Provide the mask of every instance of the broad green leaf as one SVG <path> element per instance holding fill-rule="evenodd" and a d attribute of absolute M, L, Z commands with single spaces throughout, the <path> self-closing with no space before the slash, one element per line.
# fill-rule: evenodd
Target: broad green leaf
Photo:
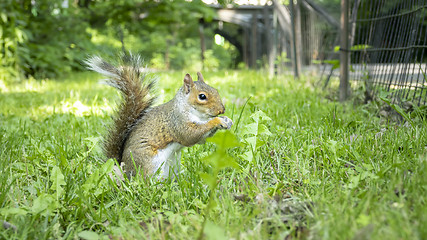
<path fill-rule="evenodd" d="M 265 144 L 265 141 L 259 138 L 257 138 L 256 143 L 256 149 L 257 149 Z"/>
<path fill-rule="evenodd" d="M 51 189 L 55 191 L 56 191 L 56 199 L 59 199 L 59 197 L 62 193 L 63 190 L 62 185 L 66 185 L 66 183 L 64 179 L 64 176 L 58 166 L 54 166 L 51 173 L 50 179 L 52 182 L 52 184 Z"/>
<path fill-rule="evenodd" d="M 223 158 L 223 154 L 218 152 L 218 150 L 213 153 L 209 155 L 204 158 L 203 157 L 203 161 L 210 163 L 212 166 L 216 166 L 217 164 L 218 158 L 219 160 L 222 156 Z"/>
<path fill-rule="evenodd" d="M 352 189 L 356 188 L 359 184 L 360 179 L 360 175 L 357 175 L 350 177 L 350 181 L 347 185 L 348 188 Z"/>
<path fill-rule="evenodd" d="M 100 239 L 100 237 L 96 232 L 90 231 L 83 231 L 79 233 L 78 232 L 78 237 L 79 237 L 86 240 L 96 240 Z"/>
<path fill-rule="evenodd" d="M 268 136 L 272 135 L 272 134 L 269 130 L 264 124 L 260 124 L 258 127 L 258 135 L 268 135 Z"/>
<path fill-rule="evenodd" d="M 214 240 L 228 239 L 224 231 L 224 228 L 221 227 L 215 224 L 210 221 L 207 221 L 206 224 L 204 231 L 205 234 L 207 239 L 216 239 Z"/>
<path fill-rule="evenodd" d="M 231 157 L 226 155 L 225 156 L 219 159 L 218 158 L 217 164 L 217 168 L 220 170 L 228 167 L 232 167 L 238 170 L 239 166 L 235 160 Z"/>
<path fill-rule="evenodd" d="M 218 146 L 222 148 L 230 148 L 240 146 L 240 143 L 235 135 L 230 131 L 221 131 L 219 132 L 218 132 L 212 137 L 207 140 L 209 142 L 215 143 Z"/>
<path fill-rule="evenodd" d="M 114 167 L 114 160 L 112 159 L 107 160 L 101 167 L 101 170 L 102 174 L 107 174 L 112 172 Z"/>
<path fill-rule="evenodd" d="M 201 173 L 200 176 L 203 180 L 210 188 L 211 189 L 213 189 L 215 187 L 216 181 L 216 175 L 215 177 L 207 173 Z"/>
<path fill-rule="evenodd" d="M 38 198 L 34 200 L 32 208 L 31 207 L 32 212 L 36 213 L 40 213 L 45 211 L 47 210 L 51 211 L 55 210 L 58 206 L 59 205 L 55 198 L 52 195 L 48 194 L 43 194 L 38 197 Z"/>
<path fill-rule="evenodd" d="M 253 154 L 252 150 L 250 150 L 246 151 L 243 155 L 243 158 L 248 161 L 251 162 L 253 159 Z"/>
<path fill-rule="evenodd" d="M 255 122 L 266 121 L 271 121 L 271 118 L 266 115 L 263 111 L 259 110 L 258 111 L 254 113 L 250 116 Z"/>
<path fill-rule="evenodd" d="M 255 150 L 257 141 L 257 137 L 256 136 L 252 136 L 252 137 L 245 138 L 244 140 L 250 145 L 252 150 Z"/>
<path fill-rule="evenodd" d="M 89 142 L 88 147 L 89 147 L 88 152 L 93 152 L 100 151 L 100 147 L 98 143 L 101 141 L 101 137 L 89 137 L 85 138 L 86 139 L 84 140 Z"/>
<path fill-rule="evenodd" d="M 334 140 L 328 140 L 328 146 L 333 154 L 336 155 L 337 151 L 337 148 L 338 142 Z"/>
<path fill-rule="evenodd" d="M 27 210 L 26 210 L 22 208 L 4 208 L 0 209 L 1 216 L 2 215 L 23 215 L 27 214 Z"/>
<path fill-rule="evenodd" d="M 84 193 L 88 194 L 97 184 L 100 178 L 99 173 L 99 171 L 94 171 L 85 182 L 82 187 Z"/>
<path fill-rule="evenodd" d="M 258 133 L 258 123 L 256 122 L 253 123 L 245 125 L 242 131 L 242 135 L 245 136 L 250 134 L 257 135 Z"/>
<path fill-rule="evenodd" d="M 213 198 L 212 200 L 210 200 L 208 204 L 210 208 L 214 208 L 218 206 L 217 200 L 216 202 Z"/>

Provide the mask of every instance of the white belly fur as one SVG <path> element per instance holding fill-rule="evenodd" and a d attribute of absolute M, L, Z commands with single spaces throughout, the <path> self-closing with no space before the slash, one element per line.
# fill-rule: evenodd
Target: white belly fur
<path fill-rule="evenodd" d="M 180 167 L 180 158 L 181 154 L 180 150 L 184 147 L 180 144 L 176 142 L 168 144 L 165 149 L 158 150 L 158 153 L 154 156 L 153 161 L 154 169 L 154 173 L 158 172 L 158 177 L 166 179 L 167 178 L 173 178 L 174 174 L 178 174 Z"/>

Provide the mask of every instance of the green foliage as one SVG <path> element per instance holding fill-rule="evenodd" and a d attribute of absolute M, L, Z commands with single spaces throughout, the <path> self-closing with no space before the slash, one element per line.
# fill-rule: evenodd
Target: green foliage
<path fill-rule="evenodd" d="M 5 8 L 2 7 L 1 17 L 6 31 L 4 31 L 3 44 L 0 44 L 0 52 L 5 52 L 5 59 L 0 66 L 3 70 L 13 68 L 13 73 L 19 73 L 27 76 L 31 75 L 37 78 L 53 77 L 58 76 L 62 73 L 82 68 L 79 62 L 88 54 L 85 50 L 90 42 L 89 36 L 85 30 L 88 25 L 83 21 L 85 12 L 73 4 L 68 5 L 64 5 L 64 1 L 58 0 L 53 1 L 39 0 L 32 3 L 29 1 L 11 1 L 7 0 L 4 4 Z"/>
<path fill-rule="evenodd" d="M 77 234 L 78 237 L 86 240 L 95 240 L 100 239 L 99 233 L 98 235 L 96 232 L 90 231 L 83 231 Z"/>
<path fill-rule="evenodd" d="M 64 179 L 64 176 L 61 171 L 59 167 L 55 166 L 54 166 L 51 173 L 50 180 L 52 181 L 52 185 L 50 189 L 54 191 L 55 195 L 56 201 L 58 201 L 63 192 L 63 185 L 66 185 L 66 183 Z"/>
<path fill-rule="evenodd" d="M 199 239 L 202 239 L 206 228 L 206 233 L 209 238 L 213 239 L 220 236 L 224 236 L 224 232 L 219 230 L 221 229 L 211 222 L 207 222 L 208 215 L 216 204 L 214 199 L 217 188 L 218 179 L 218 175 L 220 171 L 226 168 L 231 167 L 237 169 L 240 167 L 235 160 L 227 154 L 227 150 L 236 147 L 241 146 L 236 136 L 229 131 L 222 131 L 215 134 L 217 135 L 207 140 L 209 142 L 215 143 L 217 148 L 214 153 L 206 157 L 205 161 L 209 163 L 212 167 L 212 173 L 210 174 L 205 172 L 201 173 L 201 177 L 209 187 L 210 192 L 209 197 L 208 203 L 205 209 L 205 213 L 204 222 L 200 231 Z M 221 238 L 225 240 L 225 237 Z"/>
<path fill-rule="evenodd" d="M 244 126 L 241 133 L 243 137 L 243 141 L 247 144 L 248 148 L 244 154 L 244 159 L 248 160 L 249 162 L 253 163 L 254 159 L 256 159 L 257 154 L 259 151 L 260 147 L 264 146 L 266 142 L 265 140 L 267 137 L 272 135 L 268 128 L 264 123 L 273 121 L 273 120 L 260 110 L 250 115 L 253 122 Z M 248 167 L 253 167 L 252 163 L 250 166 Z"/>
<path fill-rule="evenodd" d="M 5 0 L 0 3 L 0 74 L 0 81 L 5 82 L 26 77 L 33 77 L 38 79 L 49 78 L 59 78 L 72 71 L 84 69 L 81 63 L 89 54 L 98 54 L 114 56 L 121 51 L 131 51 L 140 53 L 152 67 L 163 69 L 179 69 L 186 68 L 200 70 L 203 66 L 201 59 L 200 44 L 198 27 L 200 18 L 209 23 L 214 18 L 214 11 L 201 1 L 145 1 L 133 0 L 115 1 L 111 0 L 99 1 L 75 1 L 49 0 L 25 1 Z M 219 47 L 207 40 L 206 63 L 206 69 L 217 69 L 230 67 L 232 57 L 228 54 L 237 50 L 229 51 L 230 47 Z M 212 30 L 208 28 L 204 31 L 207 39 L 214 36 Z"/>
<path fill-rule="evenodd" d="M 246 71 L 204 72 L 207 82 L 218 89 L 225 101 L 226 113 L 236 124 L 231 131 L 220 131 L 204 145 L 198 145 L 182 150 L 182 169 L 175 181 L 163 182 L 140 178 L 123 181 L 119 187 L 109 175 L 113 169 L 113 161 L 105 159 L 101 150 L 101 136 L 105 135 L 105 126 L 110 123 L 114 107 L 113 103 L 120 95 L 113 89 L 97 83 L 99 76 L 91 73 L 74 74 L 61 80 L 30 80 L 24 83 L 6 85 L 0 98 L 0 220 L 17 227 L 1 228 L 0 239 L 163 239 L 167 238 L 192 239 L 202 236 L 207 239 L 273 239 L 300 238 L 342 239 L 426 239 L 427 163 L 427 125 L 424 118 L 412 118 L 413 126 L 385 123 L 378 117 L 372 105 L 355 106 L 338 104 L 324 99 L 322 91 L 313 88 L 310 79 L 292 80 L 291 76 L 269 79 L 264 72 Z M 182 82 L 184 72 L 160 72 L 160 102 L 170 100 Z"/>
<path fill-rule="evenodd" d="M 0 73 L 0 80 L 4 81 L 6 79 L 19 77 L 20 54 L 24 54 L 25 50 L 20 48 L 20 45 L 26 42 L 28 38 L 28 33 L 26 29 L 28 22 L 28 16 L 22 10 L 21 4 L 17 1 L 9 0 L 0 2 Z"/>
<path fill-rule="evenodd" d="M 206 141 L 210 142 L 215 143 L 216 147 L 217 147 L 214 153 L 206 157 L 205 161 L 209 163 L 213 167 L 213 171 L 217 173 L 221 170 L 228 167 L 238 168 L 238 165 L 233 158 L 228 155 L 227 152 L 228 149 L 240 146 L 240 144 L 235 135 L 229 131 L 221 131 Z M 208 185 L 212 186 L 212 182 L 209 182 Z"/>

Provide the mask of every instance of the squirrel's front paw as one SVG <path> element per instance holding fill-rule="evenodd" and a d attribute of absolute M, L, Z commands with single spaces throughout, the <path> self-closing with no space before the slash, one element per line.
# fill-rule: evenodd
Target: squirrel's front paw
<path fill-rule="evenodd" d="M 221 120 L 220 128 L 223 129 L 230 129 L 233 124 L 232 120 L 229 118 L 225 116 L 221 116 L 219 117 Z"/>

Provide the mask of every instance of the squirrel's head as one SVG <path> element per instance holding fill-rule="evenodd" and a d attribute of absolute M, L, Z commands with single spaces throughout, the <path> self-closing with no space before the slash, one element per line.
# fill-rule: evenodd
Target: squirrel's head
<path fill-rule="evenodd" d="M 198 81 L 194 82 L 189 74 L 186 74 L 184 78 L 183 92 L 188 99 L 189 104 L 200 114 L 206 115 L 203 117 L 210 118 L 225 113 L 225 108 L 222 102 L 218 91 L 214 88 L 206 84 L 204 81 L 202 74 L 198 71 Z"/>

